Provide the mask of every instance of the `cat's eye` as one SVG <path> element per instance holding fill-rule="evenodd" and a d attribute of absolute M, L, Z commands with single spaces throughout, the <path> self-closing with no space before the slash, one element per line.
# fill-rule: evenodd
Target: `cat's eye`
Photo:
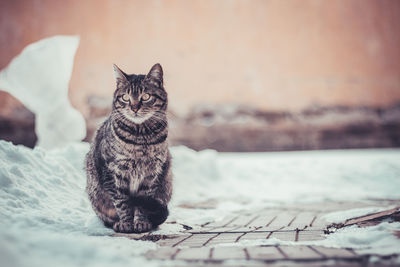
<path fill-rule="evenodd" d="M 121 97 L 124 102 L 128 102 L 130 99 L 129 95 L 127 94 L 123 94 L 122 97 Z"/>
<path fill-rule="evenodd" d="M 148 101 L 150 98 L 151 97 L 149 93 L 148 95 L 147 93 L 143 95 L 142 95 L 141 99 L 144 101 Z"/>

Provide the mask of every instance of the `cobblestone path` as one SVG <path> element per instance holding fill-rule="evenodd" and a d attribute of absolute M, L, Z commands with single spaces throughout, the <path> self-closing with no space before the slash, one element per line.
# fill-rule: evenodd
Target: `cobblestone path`
<path fill-rule="evenodd" d="M 147 258 L 155 260 L 164 260 L 166 266 L 261 266 L 267 265 L 276 266 L 397 266 L 399 254 L 386 257 L 382 257 L 374 255 L 360 255 L 351 248 L 330 248 L 312 245 L 296 245 L 296 242 L 324 240 L 329 232 L 328 227 L 329 223 L 321 217 L 328 212 L 371 206 L 371 203 L 324 203 L 304 206 L 289 206 L 272 208 L 256 211 L 234 214 L 219 222 L 212 222 L 198 228 L 183 231 L 175 235 L 133 234 L 116 234 L 116 236 L 125 236 L 132 239 L 152 240 L 158 244 L 159 248 L 146 254 Z M 284 245 L 263 245 L 261 241 L 273 238 L 285 241 L 292 241 Z M 400 204 L 395 201 L 374 201 L 374 206 Z M 257 240 L 259 245 L 250 244 Z M 373 263 L 369 260 L 374 257 Z"/>

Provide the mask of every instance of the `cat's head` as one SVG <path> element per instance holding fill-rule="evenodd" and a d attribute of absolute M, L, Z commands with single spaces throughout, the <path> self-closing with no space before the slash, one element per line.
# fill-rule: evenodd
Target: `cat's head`
<path fill-rule="evenodd" d="M 167 94 L 163 86 L 163 71 L 161 65 L 157 63 L 152 67 L 147 75 L 139 75 L 131 74 L 129 75 L 124 72 L 115 65 L 114 66 L 114 72 L 117 84 L 114 94 L 113 107 L 114 111 L 136 124 L 140 124 L 152 117 L 159 118 L 165 113 L 167 106 Z"/>

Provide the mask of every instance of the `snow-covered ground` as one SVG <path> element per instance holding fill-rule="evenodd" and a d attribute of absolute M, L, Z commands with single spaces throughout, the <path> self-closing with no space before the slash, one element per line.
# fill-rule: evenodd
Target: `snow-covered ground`
<path fill-rule="evenodd" d="M 35 131 L 38 138 L 38 142 L 42 147 L 51 148 L 73 141 L 80 141 L 85 137 L 86 133 L 85 121 L 82 115 L 79 111 L 72 107 L 68 97 L 68 93 L 69 83 L 73 68 L 74 58 L 79 42 L 79 36 L 64 36 L 60 35 L 43 39 L 33 43 L 24 48 L 22 52 L 11 61 L 8 66 L 0 71 L 0 90 L 6 91 L 18 99 L 21 103 L 35 114 Z"/>
<path fill-rule="evenodd" d="M 210 151 L 195 152 L 185 147 L 173 147 L 174 193 L 169 220 L 184 224 L 195 225 L 221 218 L 230 212 L 251 207 L 297 203 L 309 203 L 328 200 L 361 200 L 369 198 L 383 198 L 400 199 L 400 150 L 376 150 L 289 152 L 234 154 L 227 154 Z M 80 264 L 88 266 L 120 266 L 130 264 L 151 265 L 157 262 L 147 262 L 142 255 L 145 251 L 156 248 L 155 243 L 110 237 L 112 231 L 101 224 L 92 210 L 84 190 L 86 181 L 83 165 L 83 159 L 89 144 L 79 143 L 68 145 L 61 149 L 45 150 L 39 147 L 32 150 L 22 146 L 16 146 L 0 140 L 0 256 L 4 266 L 68 266 Z M 394 230 L 400 230 L 400 223 L 384 223 L 374 227 L 361 229 L 353 226 L 330 235 L 327 240 L 319 241 L 321 245 L 354 247 L 369 252 L 393 253 L 393 248 L 400 248 L 400 241 L 390 233 Z M 188 209 L 181 206 L 200 203 L 212 199 L 216 200 L 214 209 Z M 164 224 L 158 232 L 175 233 L 180 230 L 179 224 Z M 352 212 L 331 215 L 336 220 L 351 216 Z M 354 210 L 353 214 L 359 215 L 372 211 L 368 209 L 363 212 Z"/>

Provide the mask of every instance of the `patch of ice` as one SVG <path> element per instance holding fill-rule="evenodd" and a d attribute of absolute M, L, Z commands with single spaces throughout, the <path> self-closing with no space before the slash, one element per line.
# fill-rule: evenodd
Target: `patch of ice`
<path fill-rule="evenodd" d="M 19 100 L 36 115 L 36 119 L 35 130 L 38 137 L 38 145 L 47 148 L 59 147 L 71 142 L 81 141 L 86 136 L 86 128 L 84 119 L 80 112 L 71 106 L 68 97 L 68 87 L 73 68 L 74 56 L 79 43 L 79 37 L 75 36 L 54 36 L 31 44 L 24 48 L 22 52 L 13 59 L 7 67 L 0 72 L 0 89 L 8 92 Z"/>

